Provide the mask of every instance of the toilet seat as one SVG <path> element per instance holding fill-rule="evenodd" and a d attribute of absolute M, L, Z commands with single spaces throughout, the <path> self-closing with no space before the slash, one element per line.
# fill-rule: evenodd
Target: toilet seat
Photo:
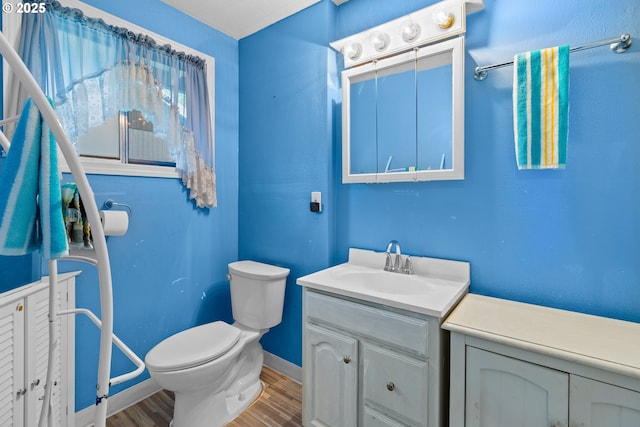
<path fill-rule="evenodd" d="M 227 352 L 238 343 L 242 331 L 236 327 L 222 321 L 217 321 L 185 330 L 170 337 L 161 342 L 149 351 L 145 358 L 145 363 L 147 367 L 156 371 L 172 371 L 185 369 L 204 364 L 221 356 Z"/>

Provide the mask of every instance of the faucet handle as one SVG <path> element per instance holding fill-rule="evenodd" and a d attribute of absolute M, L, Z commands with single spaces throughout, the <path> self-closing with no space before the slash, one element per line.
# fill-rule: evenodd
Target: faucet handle
<path fill-rule="evenodd" d="M 412 274 L 414 273 L 411 261 L 410 256 L 407 256 L 403 267 L 402 266 L 402 271 L 407 274 Z"/>
<path fill-rule="evenodd" d="M 386 255 L 386 260 L 384 268 L 385 271 L 393 271 L 393 267 L 391 264 L 391 257 L 390 253 L 387 252 Z"/>

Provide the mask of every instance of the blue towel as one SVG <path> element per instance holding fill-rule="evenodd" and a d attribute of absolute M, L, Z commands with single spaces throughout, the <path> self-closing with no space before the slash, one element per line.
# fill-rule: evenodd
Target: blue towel
<path fill-rule="evenodd" d="M 60 258 L 68 254 L 68 243 L 63 220 L 60 181 L 57 158 L 56 143 L 51 131 L 42 117 L 35 103 L 28 99 L 25 104 L 12 140 L 0 181 L 0 255 L 22 255 L 40 249 L 44 257 L 48 259 Z"/>
<path fill-rule="evenodd" d="M 568 138 L 569 46 L 560 46 L 516 55 L 514 59 L 514 81 L 513 90 L 515 146 L 518 169 L 564 168 L 566 164 L 567 142 Z"/>

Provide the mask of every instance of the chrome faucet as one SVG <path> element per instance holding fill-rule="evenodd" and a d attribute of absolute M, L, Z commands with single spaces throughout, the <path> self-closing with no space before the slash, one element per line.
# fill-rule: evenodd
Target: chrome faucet
<path fill-rule="evenodd" d="M 386 271 L 395 271 L 399 269 L 400 263 L 401 254 L 401 250 L 399 242 L 395 240 L 391 240 L 388 244 L 386 251 L 386 261 L 384 269 Z M 395 244 L 396 249 L 395 252 L 395 261 L 392 266 L 391 259 L 391 252 Z"/>
<path fill-rule="evenodd" d="M 413 274 L 413 270 L 409 255 L 407 256 L 405 262 L 401 267 L 402 261 L 402 257 L 401 250 L 399 242 L 395 240 L 391 240 L 388 244 L 386 250 L 386 260 L 384 268 L 385 271 L 395 272 L 405 274 Z M 395 244 L 395 256 L 393 265 L 391 259 L 391 252 Z"/>

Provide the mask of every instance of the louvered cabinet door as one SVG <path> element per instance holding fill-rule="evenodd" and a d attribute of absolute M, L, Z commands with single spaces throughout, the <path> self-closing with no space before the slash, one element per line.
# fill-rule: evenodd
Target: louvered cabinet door
<path fill-rule="evenodd" d="M 25 427 L 37 427 L 42 408 L 47 372 L 49 348 L 49 288 L 44 288 L 26 297 L 26 353 L 27 359 L 26 372 L 27 404 L 29 409 L 25 415 Z M 54 352 L 54 368 L 52 380 L 52 394 L 51 398 L 52 418 L 54 425 L 59 426 L 63 425 L 61 415 L 61 396 L 62 348 L 65 344 L 61 332 L 61 324 L 65 318 L 61 318 L 56 324 L 56 346 Z M 61 292 L 59 287 L 55 302 L 56 310 L 61 310 Z"/>
<path fill-rule="evenodd" d="M 18 300 L 0 306 L 0 426 L 22 426 L 24 422 L 25 389 L 24 380 L 24 329 L 25 325 L 23 300 Z"/>
<path fill-rule="evenodd" d="M 37 427 L 43 404 L 48 364 L 49 346 L 49 284 L 43 277 L 43 280 L 0 294 L 0 427 Z M 74 385 L 74 350 L 75 324 L 73 316 L 60 316 L 56 325 L 53 376 L 51 386 L 52 394 L 51 405 L 52 411 L 50 419 L 55 427 L 74 426 L 74 414 L 73 407 L 69 408 L 73 401 Z M 66 273 L 58 282 L 55 306 L 57 311 L 73 308 L 75 304 L 75 273 Z"/>

